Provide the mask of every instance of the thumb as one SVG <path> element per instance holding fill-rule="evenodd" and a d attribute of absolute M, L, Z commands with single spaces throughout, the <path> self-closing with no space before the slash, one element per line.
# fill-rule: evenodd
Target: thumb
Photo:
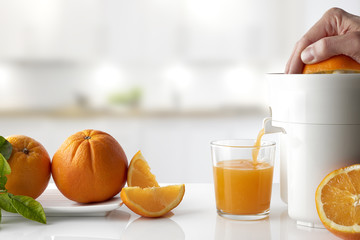
<path fill-rule="evenodd" d="M 352 32 L 346 34 L 328 37 L 323 38 L 317 41 L 310 45 L 302 51 L 301 56 L 302 61 L 306 64 L 311 64 L 319 62 L 327 59 L 333 56 L 342 54 L 348 56 L 352 58 L 356 61 L 360 63 L 360 32 Z"/>

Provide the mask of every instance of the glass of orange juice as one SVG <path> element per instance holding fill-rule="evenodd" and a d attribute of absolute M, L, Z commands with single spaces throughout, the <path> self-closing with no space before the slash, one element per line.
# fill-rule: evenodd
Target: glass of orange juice
<path fill-rule="evenodd" d="M 220 140 L 211 142 L 211 148 L 212 154 L 214 182 L 217 211 L 219 215 L 228 218 L 238 220 L 256 220 L 265 218 L 269 215 L 273 176 L 273 171 L 276 143 L 269 141 L 243 140 Z"/>

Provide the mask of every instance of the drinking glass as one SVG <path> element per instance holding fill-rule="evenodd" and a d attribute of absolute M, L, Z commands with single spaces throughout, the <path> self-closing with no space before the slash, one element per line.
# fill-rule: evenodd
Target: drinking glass
<path fill-rule="evenodd" d="M 254 140 L 219 140 L 211 142 L 211 146 L 213 169 L 214 182 L 217 211 L 219 215 L 228 218 L 238 220 L 254 220 L 266 218 L 269 215 L 272 186 L 275 151 L 276 143 L 271 141 L 262 141 L 257 147 Z"/>

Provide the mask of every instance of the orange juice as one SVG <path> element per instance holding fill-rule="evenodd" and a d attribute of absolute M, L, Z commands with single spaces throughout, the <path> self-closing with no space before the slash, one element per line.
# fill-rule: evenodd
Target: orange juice
<path fill-rule="evenodd" d="M 255 148 L 252 151 L 252 156 L 253 162 L 256 166 L 257 162 L 257 159 L 259 151 L 261 144 L 261 140 L 265 132 L 264 128 L 260 130 L 257 137 L 256 141 L 254 145 Z"/>
<path fill-rule="evenodd" d="M 273 168 L 269 163 L 263 162 L 257 162 L 255 163 L 251 160 L 228 160 L 219 162 L 213 167 L 215 190 L 217 209 L 223 212 L 231 214 L 251 214 L 262 213 L 266 211 L 270 208 L 270 203 L 272 186 Z"/>

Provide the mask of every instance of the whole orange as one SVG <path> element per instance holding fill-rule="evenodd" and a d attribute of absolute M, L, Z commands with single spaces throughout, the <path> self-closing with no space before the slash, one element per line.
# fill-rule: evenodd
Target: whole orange
<path fill-rule="evenodd" d="M 41 195 L 46 188 L 49 182 L 51 174 L 51 165 L 50 158 L 45 148 L 37 141 L 29 137 L 21 135 L 13 135 L 6 138 L 12 144 L 12 153 L 8 161 L 11 168 L 11 174 L 7 176 L 7 180 L 6 187 L 9 192 L 16 195 L 23 195 L 32 197 L 34 199 Z"/>
<path fill-rule="evenodd" d="M 110 135 L 104 132 L 95 130 L 83 130 L 67 138 L 54 155 L 52 161 L 52 172 L 54 181 L 63 195 L 69 199 L 81 203 L 100 202 L 111 198 L 120 192 L 126 181 L 127 167 L 127 158 L 120 144 Z"/>

